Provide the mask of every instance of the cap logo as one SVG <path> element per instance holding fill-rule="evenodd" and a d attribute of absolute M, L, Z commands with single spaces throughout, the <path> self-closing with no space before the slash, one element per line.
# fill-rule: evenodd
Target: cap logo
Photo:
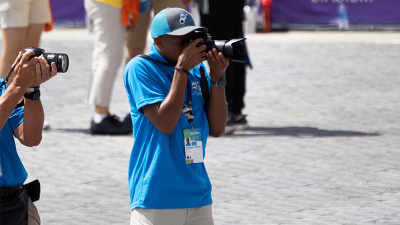
<path fill-rule="evenodd" d="M 186 21 L 190 22 L 188 23 L 193 23 L 193 20 L 190 15 L 189 15 L 185 12 L 180 12 L 180 16 L 179 21 L 181 24 L 185 24 Z"/>
<path fill-rule="evenodd" d="M 181 12 L 180 15 L 179 21 L 182 25 L 183 24 L 185 23 L 187 18 L 187 14 L 185 12 Z"/>

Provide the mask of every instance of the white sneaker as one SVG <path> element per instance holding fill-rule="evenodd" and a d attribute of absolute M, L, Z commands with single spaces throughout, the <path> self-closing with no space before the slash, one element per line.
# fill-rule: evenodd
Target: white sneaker
<path fill-rule="evenodd" d="M 246 118 L 246 115 L 243 115 L 241 114 L 234 117 L 232 115 L 228 120 L 225 129 L 224 135 L 232 134 L 236 131 L 244 131 L 249 129 Z"/>
<path fill-rule="evenodd" d="M 51 127 L 49 123 L 45 120 L 43 126 L 43 130 L 50 130 Z"/>

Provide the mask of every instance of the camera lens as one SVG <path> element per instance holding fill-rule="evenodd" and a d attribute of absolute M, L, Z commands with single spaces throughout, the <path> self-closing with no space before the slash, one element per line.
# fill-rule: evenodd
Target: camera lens
<path fill-rule="evenodd" d="M 246 63 L 246 60 L 243 60 L 243 53 L 245 52 L 244 41 L 247 38 L 242 38 L 227 40 L 212 40 L 212 38 L 210 34 L 203 32 L 196 32 L 191 38 L 188 43 L 189 44 L 191 43 L 198 38 L 202 38 L 203 42 L 199 43 L 199 45 L 205 44 L 207 47 L 206 51 L 208 52 L 214 48 L 216 48 L 217 51 L 222 53 L 225 57 L 226 58 L 232 61 L 244 63 Z"/>
<path fill-rule="evenodd" d="M 241 38 L 237 39 L 234 39 L 227 41 L 224 45 L 223 53 L 225 57 L 227 57 L 231 58 L 232 61 L 241 62 L 246 62 L 241 59 L 245 49 L 244 48 L 244 42 L 245 38 Z"/>
<path fill-rule="evenodd" d="M 216 41 L 212 41 L 214 42 L 214 46 L 212 47 L 216 48 L 217 51 L 222 53 L 226 58 L 230 58 L 232 55 L 232 54 L 229 50 L 229 46 L 226 46 L 226 42 L 228 41 L 225 40 L 214 40 Z"/>
<path fill-rule="evenodd" d="M 67 54 L 59 53 L 43 53 L 43 57 L 46 59 L 50 66 L 53 61 L 56 64 L 58 72 L 63 73 L 67 72 L 69 65 L 69 59 Z"/>
<path fill-rule="evenodd" d="M 60 71 L 66 72 L 68 69 L 69 63 L 69 59 L 67 55 L 65 54 L 61 54 L 58 56 L 59 60 L 60 62 L 61 60 L 61 69 Z"/>

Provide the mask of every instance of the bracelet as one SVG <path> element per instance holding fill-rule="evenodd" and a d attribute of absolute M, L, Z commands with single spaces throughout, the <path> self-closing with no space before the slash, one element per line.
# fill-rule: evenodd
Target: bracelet
<path fill-rule="evenodd" d="M 188 71 L 185 69 L 179 66 L 176 66 L 175 69 L 178 70 L 182 71 L 188 75 L 189 77 L 189 71 Z"/>

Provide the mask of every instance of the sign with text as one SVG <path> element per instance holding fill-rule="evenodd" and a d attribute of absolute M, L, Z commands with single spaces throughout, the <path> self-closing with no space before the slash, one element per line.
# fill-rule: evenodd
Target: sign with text
<path fill-rule="evenodd" d="M 272 7 L 272 17 L 273 23 L 294 24 L 337 24 L 338 8 L 339 3 L 344 2 L 348 13 L 349 23 L 352 24 L 358 24 L 379 25 L 400 24 L 400 0 L 274 0 Z"/>

